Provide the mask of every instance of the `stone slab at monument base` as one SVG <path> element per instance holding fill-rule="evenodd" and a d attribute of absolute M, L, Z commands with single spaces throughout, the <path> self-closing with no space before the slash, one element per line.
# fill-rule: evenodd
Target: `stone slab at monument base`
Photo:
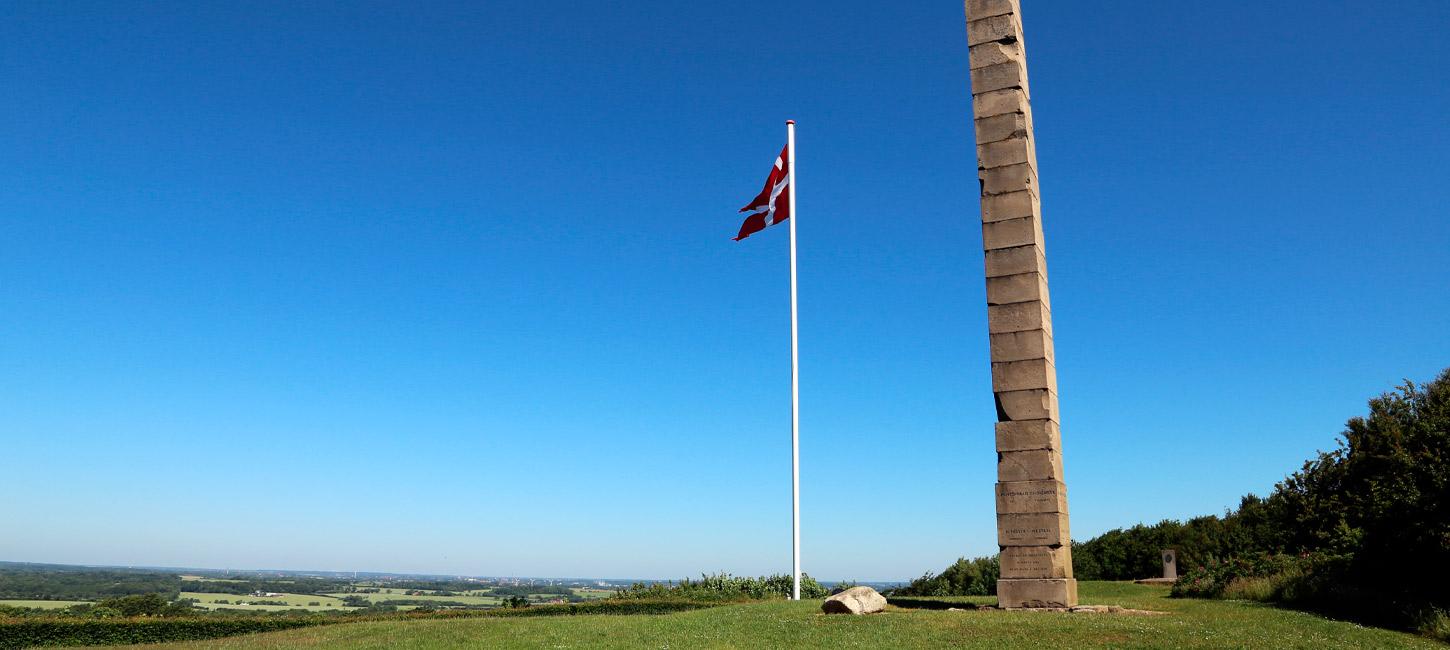
<path fill-rule="evenodd" d="M 1006 609 L 1029 608 L 1061 608 L 1078 606 L 1077 582 L 1073 578 L 1061 578 L 1059 579 L 1000 579 L 997 584 L 998 606 Z"/>

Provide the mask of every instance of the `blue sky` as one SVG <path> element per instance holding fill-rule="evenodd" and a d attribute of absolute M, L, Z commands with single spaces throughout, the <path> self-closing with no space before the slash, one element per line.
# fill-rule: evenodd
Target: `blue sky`
<path fill-rule="evenodd" d="M 820 578 L 901 579 L 994 550 L 992 409 L 964 27 L 960 3 L 747 2 L 724 5 L 666 2 L 598 3 L 7 3 L 0 26 L 0 392 L 0 559 L 48 562 L 667 578 L 718 570 L 754 574 L 789 571 L 789 359 L 785 228 L 733 243 L 738 208 L 757 192 L 790 118 L 798 120 L 804 568 Z M 1067 474 L 1076 539 L 1132 523 L 1221 512 L 1246 492 L 1262 493 L 1335 436 L 1371 395 L 1450 366 L 1450 182 L 1448 4 L 1414 0 L 1372 12 L 1355 2 L 1024 2 L 1052 286 Z"/>

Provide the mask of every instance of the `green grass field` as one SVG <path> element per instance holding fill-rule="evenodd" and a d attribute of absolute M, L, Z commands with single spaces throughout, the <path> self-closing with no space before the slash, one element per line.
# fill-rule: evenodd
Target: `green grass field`
<path fill-rule="evenodd" d="M 138 647 L 151 648 L 444 648 L 467 647 L 512 648 L 641 648 L 839 648 L 911 647 L 1004 648 L 1299 648 L 1315 650 L 1377 648 L 1419 648 L 1444 650 L 1444 645 L 1412 635 L 1369 628 L 1247 602 L 1167 599 L 1165 589 L 1118 583 L 1081 583 L 1083 604 L 1104 604 L 1168 612 L 1160 616 L 982 611 L 909 610 L 892 607 L 885 613 L 862 617 L 821 615 L 818 601 L 745 604 L 659 616 L 590 616 L 511 618 L 436 619 L 351 623 L 193 643 Z"/>
<path fill-rule="evenodd" d="M 62 609 L 73 605 L 86 604 L 90 601 L 37 600 L 0 600 L 0 605 L 19 607 L 45 609 Z"/>
<path fill-rule="evenodd" d="M 357 608 L 344 607 L 340 599 L 328 596 L 300 594 L 286 594 L 265 597 L 219 593 L 195 592 L 181 592 L 180 597 L 196 599 L 199 603 L 195 606 L 207 609 L 233 609 L 255 611 L 276 611 L 301 608 L 312 611 L 335 610 L 349 610 Z M 286 602 L 287 606 L 273 605 L 240 605 L 246 603 L 257 601 L 276 602 Z M 221 604 L 216 601 L 228 600 L 229 604 Z M 308 606 L 313 602 L 319 602 L 319 606 Z"/>

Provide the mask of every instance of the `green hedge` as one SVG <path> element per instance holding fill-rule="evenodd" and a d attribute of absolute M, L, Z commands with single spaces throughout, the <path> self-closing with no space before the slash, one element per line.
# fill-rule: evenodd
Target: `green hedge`
<path fill-rule="evenodd" d="M 637 583 L 626 589 L 617 590 L 615 598 L 675 601 L 683 600 L 694 601 L 731 602 L 791 597 L 793 585 L 792 576 L 785 574 L 756 577 L 734 576 L 724 572 L 715 574 L 704 574 L 697 580 L 686 578 L 678 582 L 662 583 Z M 801 574 L 800 592 L 801 598 L 820 599 L 830 595 L 829 590 L 807 574 Z"/>
<path fill-rule="evenodd" d="M 210 639 L 234 635 L 284 630 L 346 620 L 315 617 L 240 618 L 198 618 L 119 619 L 97 620 L 52 619 L 23 619 L 8 623 L 0 623 L 0 648 L 5 650 L 41 646 L 111 645 Z"/>
<path fill-rule="evenodd" d="M 671 600 L 630 600 L 548 605 L 511 609 L 477 610 L 445 610 L 429 612 L 400 612 L 396 614 L 279 616 L 256 615 L 243 617 L 209 615 L 169 618 L 82 619 L 54 617 L 31 617 L 0 620 L 0 650 L 45 646 L 110 645 L 210 639 L 245 634 L 283 630 L 316 625 L 372 621 L 451 618 L 598 615 L 658 615 L 713 607 L 717 604 Z"/>

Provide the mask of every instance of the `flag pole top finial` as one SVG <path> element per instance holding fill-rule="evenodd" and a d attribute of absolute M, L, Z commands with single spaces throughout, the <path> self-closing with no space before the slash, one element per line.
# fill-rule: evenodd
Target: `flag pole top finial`
<path fill-rule="evenodd" d="M 796 122 L 792 119 L 793 120 L 788 120 L 787 119 L 786 124 L 790 125 L 794 125 L 795 123 Z"/>

